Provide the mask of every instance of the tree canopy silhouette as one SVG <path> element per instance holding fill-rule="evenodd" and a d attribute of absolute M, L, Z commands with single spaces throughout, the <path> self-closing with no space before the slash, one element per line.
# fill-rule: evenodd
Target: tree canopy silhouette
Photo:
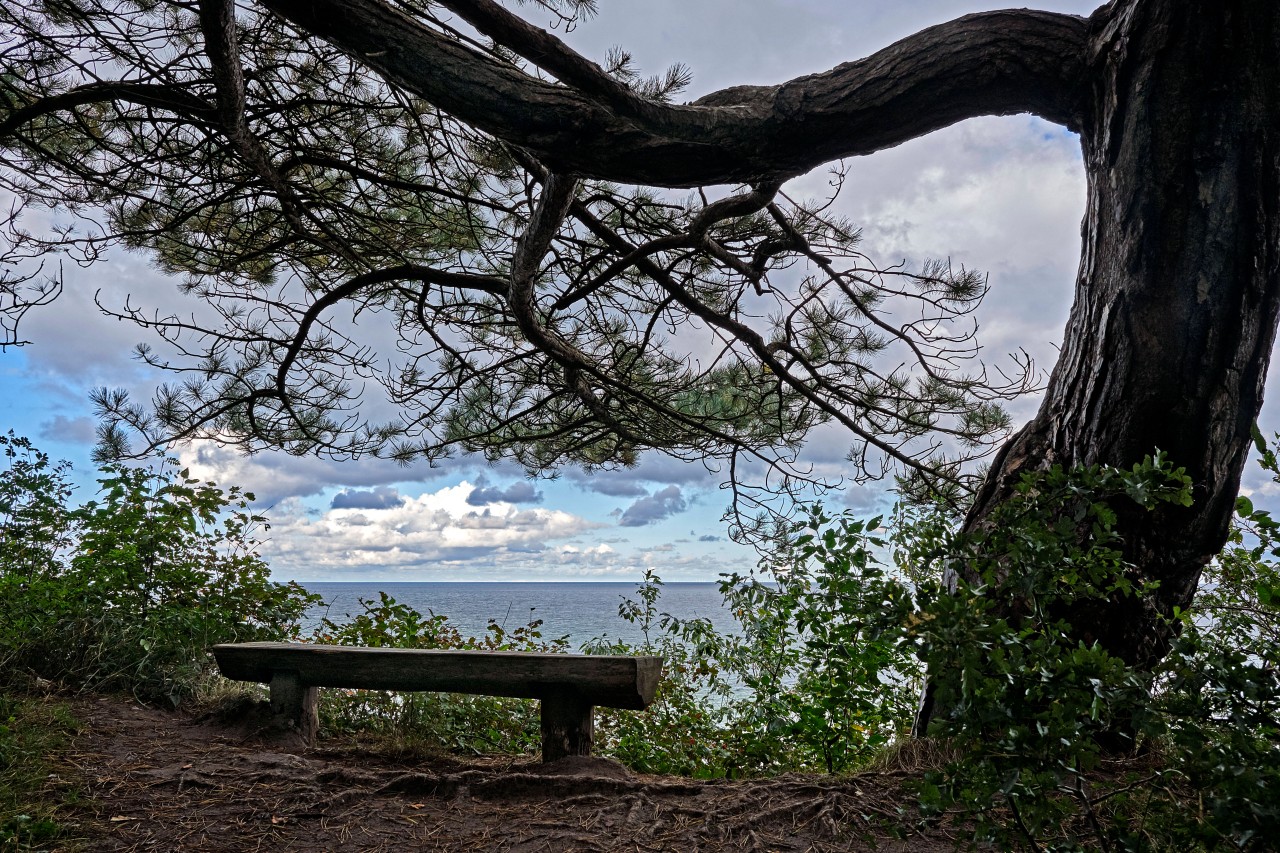
<path fill-rule="evenodd" d="M 872 153 L 972 116 L 1032 113 L 1080 134 L 1090 189 L 1075 302 L 1040 413 L 999 450 L 967 522 L 979 526 L 1023 471 L 1054 463 L 1130 465 L 1160 447 L 1195 479 L 1196 503 L 1135 518 L 1125 542 L 1138 579 L 1160 582 L 1152 594 L 1079 614 L 1084 632 L 1138 663 L 1159 659 L 1170 638 L 1159 617 L 1189 602 L 1204 563 L 1221 547 L 1262 395 L 1280 294 L 1280 7 L 1271 0 L 1112 0 L 1087 18 L 1025 9 L 978 13 L 925 29 L 862 60 L 772 86 L 737 86 L 677 105 L 685 69 L 643 79 L 620 50 L 600 66 L 492 0 L 198 0 L 32 0 L 7 5 L 0 89 L 4 187 L 27 206 L 67 209 L 93 217 L 89 230 L 25 231 L 18 211 L 9 224 L 9 311 L 46 298 L 28 264 L 56 250 L 88 263 L 114 243 L 145 250 L 204 304 L 196 317 L 157 316 L 131 305 L 118 312 L 157 331 L 165 344 L 142 355 L 179 376 L 147 407 L 104 393 L 102 409 L 160 439 L 197 437 L 304 452 L 434 459 L 458 447 L 516 459 L 533 469 L 628 464 L 644 449 L 721 462 L 730 482 L 761 465 L 767 493 L 805 476 L 796 449 L 817 424 L 836 423 L 850 435 L 854 476 L 877 476 L 893 464 L 937 489 L 963 480 L 963 463 L 984 454 L 1009 426 L 998 402 L 1029 387 L 1029 366 L 989 376 L 978 362 L 969 315 L 986 288 L 981 275 L 935 263 L 919 269 L 880 269 L 859 253 L 856 227 L 834 215 L 828 199 L 793 198 L 784 182 L 840 158 Z M 568 23 L 591 10 L 588 0 L 537 0 L 536 9 Z M 383 418 L 369 401 L 379 387 L 396 412 Z M 365 332 L 376 321 L 395 331 L 394 342 Z"/>

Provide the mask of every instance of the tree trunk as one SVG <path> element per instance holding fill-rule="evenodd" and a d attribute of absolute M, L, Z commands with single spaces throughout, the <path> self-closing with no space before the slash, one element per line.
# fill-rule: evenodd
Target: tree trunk
<path fill-rule="evenodd" d="M 1189 508 L 1165 506 L 1120 517 L 1126 555 L 1141 579 L 1160 582 L 1152 596 L 1084 605 L 1072 611 L 1072 624 L 1086 642 L 1096 641 L 1131 664 L 1150 669 L 1168 652 L 1173 634 L 1163 618 L 1191 602 L 1203 567 L 1224 545 L 1259 408 L 1280 306 L 1280 4 L 1272 0 L 1119 0 L 1093 17 L 1091 87 L 1080 127 L 1089 190 L 1076 292 L 1060 355 L 1038 415 L 1002 448 L 964 526 L 978 529 L 1025 471 L 1061 464 L 1130 466 L 1158 448 L 1193 478 L 1195 504 Z"/>

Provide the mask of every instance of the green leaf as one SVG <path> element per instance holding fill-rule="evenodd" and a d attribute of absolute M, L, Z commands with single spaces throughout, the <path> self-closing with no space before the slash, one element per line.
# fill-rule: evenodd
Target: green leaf
<path fill-rule="evenodd" d="M 1256 421 L 1251 424 L 1251 436 L 1255 447 L 1260 454 L 1266 454 L 1267 450 L 1267 443 Z"/>

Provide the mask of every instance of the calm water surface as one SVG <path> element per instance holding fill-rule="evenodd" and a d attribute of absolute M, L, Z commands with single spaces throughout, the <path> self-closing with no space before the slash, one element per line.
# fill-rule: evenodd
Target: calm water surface
<path fill-rule="evenodd" d="M 601 636 L 637 643 L 644 639 L 639 628 L 618 617 L 618 606 L 626 598 L 635 598 L 636 583 L 550 582 L 503 583 L 499 582 L 410 582 L 388 583 L 350 582 L 305 582 L 305 588 L 324 597 L 325 604 L 308 612 L 306 627 L 308 631 L 326 617 L 340 623 L 363 612 L 359 599 L 377 601 L 379 590 L 424 614 L 445 615 L 466 636 L 483 636 L 491 619 L 509 631 L 541 618 L 543 639 L 568 637 L 571 648 L 578 649 L 583 643 Z M 720 631 L 731 631 L 736 625 L 724 606 L 716 583 L 665 583 L 656 609 L 682 619 L 698 617 L 710 619 Z"/>

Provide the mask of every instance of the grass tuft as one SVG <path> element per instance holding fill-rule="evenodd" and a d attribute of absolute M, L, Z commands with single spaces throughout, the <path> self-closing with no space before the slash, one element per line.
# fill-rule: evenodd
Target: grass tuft
<path fill-rule="evenodd" d="M 71 738 L 81 730 L 81 725 L 65 703 L 47 698 L 0 693 L 0 850 L 5 853 L 42 847 L 54 840 L 66 840 L 74 835 L 75 824 L 64 822 L 63 815 L 80 800 L 79 787 L 62 769 L 58 757 L 70 747 Z"/>
<path fill-rule="evenodd" d="M 904 737 L 883 748 L 864 768 L 868 772 L 918 775 L 931 771 L 941 771 L 962 757 L 958 749 L 949 742 L 939 738 L 920 738 Z"/>

